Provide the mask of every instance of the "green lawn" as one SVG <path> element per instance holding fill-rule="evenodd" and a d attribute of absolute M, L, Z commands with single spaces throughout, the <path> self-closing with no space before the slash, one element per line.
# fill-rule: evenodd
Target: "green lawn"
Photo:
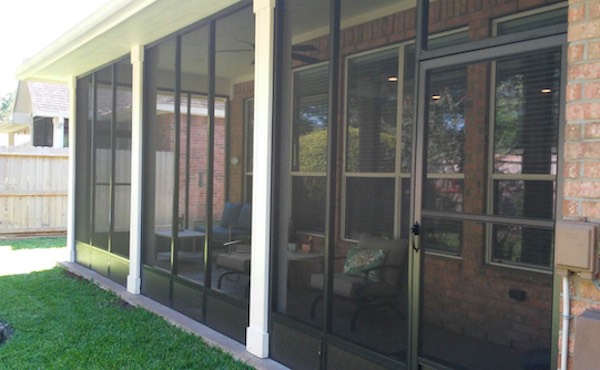
<path fill-rule="evenodd" d="M 74 277 L 61 268 L 55 268 L 51 270 L 23 275 L 0 277 L 0 321 L 8 322 L 14 328 L 15 334 L 0 347 L 0 368 L 7 369 L 249 369 L 250 367 L 234 359 L 220 350 L 206 345 L 202 340 L 171 325 L 161 318 L 143 309 L 130 307 L 113 294 L 102 290 L 87 281 Z"/>
<path fill-rule="evenodd" d="M 35 238 L 6 239 L 0 239 L 0 246 L 10 246 L 12 250 L 27 249 L 51 248 L 64 247 L 66 246 L 66 237 L 39 237 Z"/>

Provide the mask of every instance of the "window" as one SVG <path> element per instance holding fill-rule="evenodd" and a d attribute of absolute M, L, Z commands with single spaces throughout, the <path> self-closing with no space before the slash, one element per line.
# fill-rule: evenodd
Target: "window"
<path fill-rule="evenodd" d="M 427 154 L 426 176 L 423 193 L 423 209 L 429 211 L 451 213 L 463 213 L 464 183 L 466 98 L 467 88 L 467 67 L 461 67 L 448 70 L 437 71 L 429 76 L 428 106 L 429 116 L 425 145 Z M 423 217 L 424 231 L 424 246 L 428 252 L 440 253 L 448 255 L 461 255 L 462 222 L 458 221 L 438 219 L 434 217 Z"/>
<path fill-rule="evenodd" d="M 568 8 L 566 3 L 560 3 L 544 8 L 518 14 L 502 18 L 496 21 L 494 25 L 494 31 L 496 35 L 506 35 L 548 26 L 563 24 L 567 23 Z"/>
<path fill-rule="evenodd" d="M 326 170 L 327 153 L 328 85 L 328 64 L 322 64 L 317 66 L 298 70 L 294 74 L 293 120 L 292 135 L 292 218 L 293 226 L 296 231 L 305 231 L 323 233 L 325 224 Z"/>
<path fill-rule="evenodd" d="M 35 118 L 33 125 L 33 146 L 44 146 L 53 147 L 53 125 L 52 118 Z"/>
<path fill-rule="evenodd" d="M 344 207 L 343 238 L 356 240 L 364 233 L 392 238 L 399 234 L 403 237 L 407 236 L 410 201 L 410 168 L 413 109 L 413 69 L 414 47 L 404 45 L 350 57 L 347 61 L 347 85 L 345 135 Z"/>
<path fill-rule="evenodd" d="M 389 237 L 408 238 L 410 211 L 410 176 L 411 170 L 414 103 L 414 44 L 410 43 L 390 48 L 373 51 L 347 58 L 347 90 L 345 136 L 344 213 L 343 238 L 356 240 L 364 233 Z M 468 29 L 463 28 L 434 35 L 430 39 L 430 49 L 462 43 L 468 39 Z M 433 172 L 430 178 L 432 185 L 460 189 L 461 173 L 448 174 Z M 454 88 L 463 90 L 467 87 L 463 82 Z M 460 203 L 460 198 L 454 195 L 454 203 Z M 443 100 L 439 104 L 449 104 Z M 461 92 L 453 91 L 454 95 Z"/>
<path fill-rule="evenodd" d="M 520 57 L 496 62 L 495 87 L 494 119 L 490 173 L 490 191 L 489 210 L 492 214 L 518 220 L 519 226 L 491 225 L 491 262 L 551 269 L 553 236 L 552 228 L 541 228 L 531 224 L 533 220 L 553 221 L 556 202 L 556 177 L 557 169 L 560 75 L 560 53 L 557 49 L 541 53 L 530 54 Z"/>

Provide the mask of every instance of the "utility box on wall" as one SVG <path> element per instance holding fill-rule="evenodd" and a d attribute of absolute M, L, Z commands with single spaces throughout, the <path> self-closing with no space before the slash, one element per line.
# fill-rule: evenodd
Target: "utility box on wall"
<path fill-rule="evenodd" d="M 566 221 L 560 221 L 556 223 L 555 240 L 555 263 L 558 274 L 565 275 L 570 271 L 580 273 L 582 278 L 589 279 L 594 279 L 598 271 L 598 254 L 596 246 L 597 245 L 598 225 L 590 223 Z"/>

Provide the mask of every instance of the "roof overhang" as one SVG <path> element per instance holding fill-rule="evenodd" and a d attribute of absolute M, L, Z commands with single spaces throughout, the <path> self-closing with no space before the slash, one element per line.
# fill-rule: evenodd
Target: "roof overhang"
<path fill-rule="evenodd" d="M 5 123 L 0 123 L 0 133 L 10 133 L 22 131 L 30 128 L 30 124 L 18 124 L 7 122 Z"/>
<path fill-rule="evenodd" d="M 128 54 L 133 45 L 146 45 L 244 0 L 111 0 L 94 13 L 23 64 L 17 69 L 16 75 L 19 80 L 34 80 L 67 83 L 72 77 L 80 75 Z"/>

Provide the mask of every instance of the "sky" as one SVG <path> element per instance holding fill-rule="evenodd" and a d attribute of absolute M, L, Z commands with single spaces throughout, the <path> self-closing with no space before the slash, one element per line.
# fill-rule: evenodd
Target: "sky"
<path fill-rule="evenodd" d="M 35 55 L 67 31 L 79 23 L 109 0 L 0 0 L 0 33 L 2 41 L 0 56 L 0 96 L 16 91 L 17 83 L 15 76 L 15 70 L 27 59 Z"/>

